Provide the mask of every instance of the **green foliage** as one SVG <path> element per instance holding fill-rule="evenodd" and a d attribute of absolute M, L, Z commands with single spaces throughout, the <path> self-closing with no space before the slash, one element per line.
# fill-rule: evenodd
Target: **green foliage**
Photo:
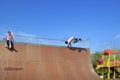
<path fill-rule="evenodd" d="M 116 56 L 117 60 L 120 60 L 120 49 L 117 49 L 115 50 L 117 54 L 116 53 L 117 58 Z"/>
<path fill-rule="evenodd" d="M 91 55 L 91 61 L 93 65 L 94 68 L 96 68 L 97 64 L 97 60 L 102 58 L 102 52 L 97 52 L 99 51 L 96 52 L 92 54 Z"/>
<path fill-rule="evenodd" d="M 102 52 L 98 51 L 94 52 L 96 53 L 91 54 L 91 61 L 93 65 L 94 68 L 96 68 L 97 64 L 97 60 L 102 58 Z M 116 54 L 117 52 L 116 57 L 117 55 L 116 60 L 120 60 L 120 49 L 116 49 L 115 48 Z M 111 60 L 113 60 L 112 54 L 111 56 Z M 108 57 L 104 57 L 104 60 L 108 59 L 106 58 Z"/>
<path fill-rule="evenodd" d="M 98 59 L 102 59 L 102 52 L 98 51 L 92 54 L 91 55 L 91 61 L 95 70 L 96 66 L 97 68 L 97 61 Z M 116 54 L 117 52 L 116 57 L 117 55 L 116 60 L 120 60 L 120 49 L 116 49 L 115 48 Z M 108 77 L 107 76 L 108 70 L 106 69 L 108 68 L 104 68 L 104 76 Z M 99 69 L 98 74 L 99 75 L 103 74 L 102 73 L 102 70 L 101 69 L 103 68 Z M 120 73 L 116 73 L 116 78 L 119 78 L 120 77 Z M 108 57 L 104 56 L 104 60 L 107 60 L 107 58 Z M 113 55 L 111 55 L 111 60 L 113 60 Z M 111 71 L 111 74 L 113 74 L 113 71 Z"/>

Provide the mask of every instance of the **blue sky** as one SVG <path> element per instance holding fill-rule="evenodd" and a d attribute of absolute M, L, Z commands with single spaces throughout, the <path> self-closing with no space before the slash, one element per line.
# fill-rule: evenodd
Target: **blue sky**
<path fill-rule="evenodd" d="M 0 0 L 0 35 L 5 35 L 7 30 L 11 30 L 14 34 L 29 35 L 42 37 L 46 38 L 50 38 L 64 40 L 70 37 L 70 36 L 81 37 L 83 40 L 90 39 L 90 44 L 91 52 L 99 51 L 108 48 L 119 48 L 120 46 L 120 0 Z"/>

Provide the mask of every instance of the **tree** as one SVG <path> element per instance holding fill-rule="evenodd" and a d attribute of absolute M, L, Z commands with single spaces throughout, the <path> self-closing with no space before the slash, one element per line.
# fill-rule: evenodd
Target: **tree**
<path fill-rule="evenodd" d="M 98 52 L 93 53 L 91 56 L 91 61 L 93 65 L 94 68 L 98 67 L 97 66 L 97 60 L 102 58 L 102 52 L 96 51 Z"/>
<path fill-rule="evenodd" d="M 118 60 L 120 60 L 120 49 L 117 49 L 115 50 L 117 54 L 116 53 L 117 59 Z"/>

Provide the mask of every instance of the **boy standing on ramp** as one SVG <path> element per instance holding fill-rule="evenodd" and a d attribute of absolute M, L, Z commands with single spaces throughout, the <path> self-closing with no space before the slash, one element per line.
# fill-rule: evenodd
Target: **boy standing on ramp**
<path fill-rule="evenodd" d="M 14 43 L 14 39 L 10 31 L 8 31 L 6 37 L 5 36 L 6 44 L 6 48 L 10 49 L 14 48 L 14 44 L 12 43 Z"/>

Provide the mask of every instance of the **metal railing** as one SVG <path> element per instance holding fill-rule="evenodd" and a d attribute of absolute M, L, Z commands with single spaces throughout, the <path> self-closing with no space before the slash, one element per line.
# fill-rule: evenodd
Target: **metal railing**
<path fill-rule="evenodd" d="M 65 40 L 52 39 L 44 38 L 30 36 L 18 35 L 14 35 L 14 41 L 16 42 L 25 43 L 32 44 L 45 45 L 59 46 L 67 46 L 67 44 L 65 44 Z M 72 44 L 72 47 L 79 47 L 86 48 L 90 48 L 90 40 L 89 39 L 85 39 L 87 40 L 76 42 L 78 43 Z M 1 36 L 0 34 L 0 40 L 2 41 L 5 36 Z"/>

